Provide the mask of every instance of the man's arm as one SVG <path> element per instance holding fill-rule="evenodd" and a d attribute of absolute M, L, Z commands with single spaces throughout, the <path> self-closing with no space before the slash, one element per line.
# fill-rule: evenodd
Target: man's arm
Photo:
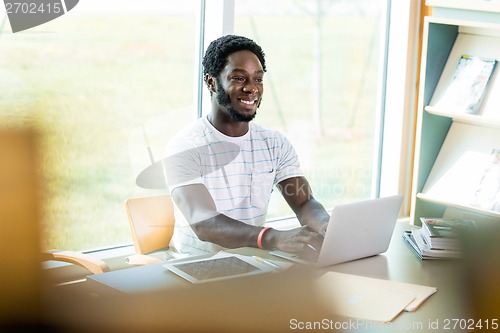
<path fill-rule="evenodd" d="M 281 181 L 277 186 L 284 198 L 296 215 L 302 225 L 307 225 L 324 237 L 330 217 L 323 206 L 313 197 L 311 189 L 308 182 L 305 177 L 293 177 Z"/>
<path fill-rule="evenodd" d="M 216 211 L 216 207 L 212 197 L 206 188 L 203 184 L 193 184 L 175 188 L 171 194 L 175 202 L 190 224 L 196 234 L 201 240 L 211 242 L 227 248 L 247 247 L 257 247 L 257 240 L 262 227 L 252 226 L 233 219 Z M 307 244 L 309 244 L 316 248 L 321 247 L 322 241 L 322 237 L 316 232 L 307 226 L 284 231 L 270 229 L 264 233 L 262 240 L 263 247 L 267 249 L 278 249 L 290 252 L 298 252 L 311 251 Z"/>

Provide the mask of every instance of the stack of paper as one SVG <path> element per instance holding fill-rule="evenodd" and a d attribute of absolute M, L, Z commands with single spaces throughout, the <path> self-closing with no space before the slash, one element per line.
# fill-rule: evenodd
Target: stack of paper
<path fill-rule="evenodd" d="M 461 237 L 466 233 L 477 228 L 473 219 L 436 217 L 431 218 L 427 217 L 421 217 L 422 228 L 404 232 L 403 237 L 413 248 L 417 254 L 422 259 L 458 258 L 463 257 L 462 250 Z"/>
<path fill-rule="evenodd" d="M 462 251 L 455 249 L 437 249 L 433 248 L 426 242 L 425 238 L 421 229 L 415 229 L 417 230 L 407 231 L 403 232 L 403 237 L 412 247 L 417 255 L 422 259 L 435 259 L 458 258 L 462 258 Z"/>

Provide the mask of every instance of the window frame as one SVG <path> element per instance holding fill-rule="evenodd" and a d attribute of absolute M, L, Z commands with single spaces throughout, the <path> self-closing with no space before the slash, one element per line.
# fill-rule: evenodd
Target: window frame
<path fill-rule="evenodd" d="M 409 217 L 411 202 L 411 191 L 415 133 L 417 89 L 418 85 L 419 41 L 421 0 L 399 0 L 390 2 L 390 7 L 388 37 L 386 43 L 386 73 L 385 90 L 381 97 L 383 101 L 383 113 L 384 121 L 380 128 L 382 137 L 380 149 L 381 153 L 380 158 L 379 190 L 378 195 L 383 196 L 395 193 L 403 194 L 405 198 L 400 215 L 402 217 Z"/>

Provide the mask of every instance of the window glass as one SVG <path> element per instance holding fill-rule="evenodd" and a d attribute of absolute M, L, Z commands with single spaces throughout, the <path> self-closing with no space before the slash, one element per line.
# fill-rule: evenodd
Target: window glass
<path fill-rule="evenodd" d="M 40 26 L 15 34 L 11 32 L 6 16 L 0 16 L 0 123 L 4 126 L 36 125 L 41 133 L 41 152 L 45 210 L 43 246 L 47 249 L 83 250 L 130 242 L 131 237 L 123 203 L 126 198 L 165 192 L 136 185 L 136 178 L 143 170 L 162 157 L 165 142 L 182 127 L 192 122 L 194 113 L 196 25 L 200 2 L 168 0 L 84 0 L 67 14 Z M 377 134 L 377 89 L 380 85 L 379 72 L 380 39 L 385 22 L 380 22 L 387 5 L 384 0 L 322 1 L 257 0 L 250 2 L 236 1 L 235 33 L 254 38 L 267 54 L 264 101 L 256 119 L 261 125 L 282 130 L 293 143 L 300 157 L 304 172 L 311 183 L 316 197 L 328 208 L 340 202 L 370 197 L 372 190 L 372 172 L 376 162 L 374 150 Z M 290 215 L 291 211 L 279 194 L 274 193 L 268 218 Z"/>
<path fill-rule="evenodd" d="M 5 16 L 0 16 L 0 124 L 7 126 L 37 125 L 41 133 L 41 156 L 43 168 L 45 209 L 43 246 L 47 249 L 84 250 L 132 241 L 123 202 L 126 198 L 154 194 L 155 190 L 144 189 L 136 185 L 136 178 L 140 171 L 161 157 L 165 144 L 170 135 L 193 120 L 193 109 L 195 34 L 199 2 L 170 0 L 114 1 L 84 0 L 65 15 L 35 28 L 13 34 Z"/>
<path fill-rule="evenodd" d="M 327 207 L 332 207 L 338 203 L 368 198 L 372 195 L 372 175 L 377 158 L 374 150 L 378 139 L 377 125 L 378 113 L 379 62 L 382 37 L 386 22 L 381 22 L 387 9 L 386 0 L 320 1 L 306 0 L 294 1 L 280 0 L 274 1 L 256 0 L 251 2 L 236 1 L 235 33 L 252 38 L 263 47 L 266 56 L 267 72 L 265 76 L 265 90 L 263 102 L 255 121 L 266 127 L 278 128 L 290 139 L 297 151 L 305 174 L 312 186 L 315 197 Z M 270 205 L 269 218 L 292 213 L 280 195 L 276 192 Z"/>

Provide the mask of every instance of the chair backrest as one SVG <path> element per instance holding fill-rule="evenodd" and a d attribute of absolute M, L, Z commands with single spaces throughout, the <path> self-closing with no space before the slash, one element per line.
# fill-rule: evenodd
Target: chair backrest
<path fill-rule="evenodd" d="M 138 198 L 130 198 L 125 201 L 125 206 L 128 217 L 136 253 L 141 254 L 146 254 L 167 248 L 173 234 L 175 220 L 174 216 L 173 203 L 170 195 L 162 195 L 158 196 L 154 196 Z"/>

